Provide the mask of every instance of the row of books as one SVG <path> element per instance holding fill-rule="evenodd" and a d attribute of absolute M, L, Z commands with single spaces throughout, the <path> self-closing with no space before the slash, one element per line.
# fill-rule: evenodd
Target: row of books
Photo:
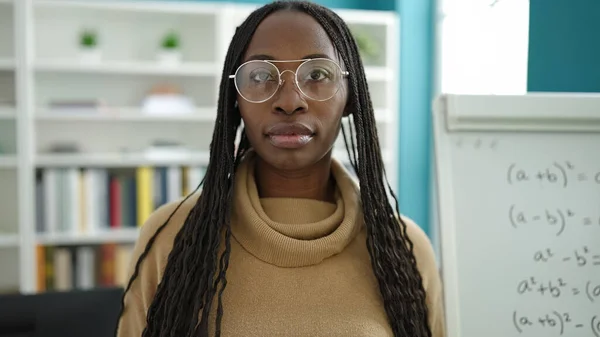
<path fill-rule="evenodd" d="M 38 232 L 51 234 L 60 233 L 90 233 L 112 229 L 141 226 L 155 209 L 164 204 L 182 198 L 195 190 L 203 178 L 206 169 L 202 166 L 186 167 L 174 166 L 176 167 L 140 167 L 128 169 L 93 168 L 47 168 L 39 170 L 36 182 L 36 228 Z"/>
<path fill-rule="evenodd" d="M 90 289 L 100 287 L 110 287 L 126 285 L 130 260 L 132 255 L 133 245 L 104 244 L 97 246 L 66 247 L 42 246 L 37 246 L 37 288 L 39 292 L 50 291 L 67 291 L 77 289 Z"/>

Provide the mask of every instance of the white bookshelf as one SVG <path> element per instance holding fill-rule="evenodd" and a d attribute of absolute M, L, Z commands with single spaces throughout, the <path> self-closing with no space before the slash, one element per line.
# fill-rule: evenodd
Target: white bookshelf
<path fill-rule="evenodd" d="M 213 134 L 222 65 L 229 42 L 237 26 L 256 6 L 245 4 L 159 1 L 39 0 L 0 1 L 0 145 L 6 149 L 0 156 L 0 212 L 5 220 L 0 223 L 0 254 L 10 258 L 0 258 L 0 292 L 12 289 L 27 292 L 36 292 L 36 247 L 41 246 L 82 246 L 108 243 L 131 244 L 137 239 L 139 228 L 106 229 L 84 232 L 38 232 L 36 213 L 36 179 L 44 170 L 61 168 L 126 170 L 138 167 L 186 167 L 207 165 L 209 158 L 208 148 Z M 366 34 L 380 46 L 379 55 L 363 59 L 373 101 L 386 168 L 392 187 L 397 185 L 398 63 L 398 20 L 395 13 L 368 11 L 338 10 L 339 14 L 358 32 Z M 189 113 L 149 114 L 143 108 L 143 102 L 151 91 L 162 85 L 174 86 L 191 101 Z M 170 30 L 178 31 L 182 41 L 181 62 L 174 65 L 161 63 L 157 58 L 159 41 Z M 102 53 L 99 60 L 89 60 L 82 56 L 77 44 L 78 35 L 83 28 L 98 31 Z M 181 143 L 186 149 L 179 151 L 153 152 L 148 149 L 157 140 Z M 333 155 L 345 162 L 348 158 L 340 136 Z M 71 153 L 53 152 L 53 145 L 74 145 L 78 151 Z M 99 100 L 97 108 L 88 106 L 68 107 L 64 102 L 90 102 Z"/>

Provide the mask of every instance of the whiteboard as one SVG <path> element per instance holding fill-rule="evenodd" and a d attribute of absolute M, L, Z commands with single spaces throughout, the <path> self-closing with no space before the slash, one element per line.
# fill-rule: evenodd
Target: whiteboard
<path fill-rule="evenodd" d="M 442 95 L 435 101 L 433 112 L 436 181 L 441 265 L 445 300 L 448 337 L 552 337 L 557 336 L 580 337 L 600 337 L 600 95 L 529 94 L 516 96 L 470 96 Z"/>

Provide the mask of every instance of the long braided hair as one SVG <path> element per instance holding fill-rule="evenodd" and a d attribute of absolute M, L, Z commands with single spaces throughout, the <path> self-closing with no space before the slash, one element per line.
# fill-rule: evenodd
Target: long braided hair
<path fill-rule="evenodd" d="M 377 132 L 372 104 L 363 67 L 355 41 L 343 20 L 331 10 L 313 3 L 301 1 L 276 1 L 253 11 L 235 32 L 227 53 L 220 86 L 216 123 L 210 147 L 210 159 L 205 176 L 198 188 L 203 185 L 202 192 L 175 238 L 163 275 L 148 311 L 143 337 L 192 336 L 208 336 L 209 316 L 215 296 L 217 300 L 216 321 L 214 327 L 216 336 L 220 336 L 223 313 L 222 295 L 227 283 L 226 275 L 230 251 L 230 221 L 235 173 L 241 159 L 250 148 L 250 144 L 241 127 L 241 116 L 236 104 L 236 91 L 228 77 L 241 64 L 246 49 L 259 23 L 271 13 L 281 10 L 290 10 L 305 13 L 315 18 L 327 33 L 350 73 L 348 80 L 349 95 L 347 107 L 351 110 L 349 135 L 342 129 L 350 162 L 359 180 L 361 200 L 367 232 L 367 247 L 391 328 L 395 336 L 431 337 L 424 290 L 413 252 L 413 245 L 407 234 L 407 226 L 399 217 L 398 202 L 386 178 Z M 170 217 L 151 238 L 137 262 L 134 272 L 125 289 L 126 293 L 138 275 L 141 263 L 148 254 L 156 238 L 169 221 Z M 396 208 L 382 201 L 388 199 L 387 192 L 396 200 Z M 236 151 L 235 145 L 238 130 L 242 134 Z M 218 258 L 218 252 L 223 242 L 225 246 Z"/>

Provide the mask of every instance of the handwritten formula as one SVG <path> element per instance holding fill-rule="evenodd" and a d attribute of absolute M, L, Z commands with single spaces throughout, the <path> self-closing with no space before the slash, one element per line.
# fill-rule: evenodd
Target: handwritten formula
<path fill-rule="evenodd" d="M 589 336 L 600 337 L 600 316 L 594 315 L 587 318 L 581 318 L 572 316 L 569 312 L 562 312 L 554 310 L 550 312 L 537 315 L 529 315 L 520 313 L 517 311 L 513 311 L 513 323 L 516 329 L 519 333 L 535 331 L 538 336 L 551 336 L 551 334 L 562 336 L 570 336 L 573 331 L 582 330 L 587 330 Z"/>
<path fill-rule="evenodd" d="M 581 226 L 590 228 L 595 227 L 600 229 L 600 204 L 597 213 L 592 215 L 590 214 L 581 215 L 569 208 L 560 208 L 554 209 L 548 208 L 536 210 L 525 210 L 517 205 L 513 204 L 509 206 L 508 215 L 508 219 L 512 227 L 516 229 L 525 227 L 538 226 L 542 226 L 549 230 L 554 232 L 556 236 L 560 236 L 564 232 L 568 225 L 577 226 Z"/>
<path fill-rule="evenodd" d="M 598 267 L 600 276 L 600 247 L 597 248 L 598 252 L 594 252 L 586 246 L 581 247 L 583 248 L 573 250 L 565 253 L 560 254 L 556 252 L 551 248 L 547 248 L 536 251 L 533 255 L 533 261 L 536 263 L 547 263 L 555 261 L 561 261 L 564 263 L 570 263 L 579 267 L 594 266 Z"/>
<path fill-rule="evenodd" d="M 583 284 L 572 283 L 563 278 L 559 278 L 552 280 L 540 280 L 535 277 L 532 277 L 519 281 L 516 290 L 519 295 L 534 295 L 558 299 L 565 296 L 579 296 L 584 297 L 592 303 L 600 300 L 600 281 L 588 281 Z"/>
<path fill-rule="evenodd" d="M 541 165 L 522 165 L 514 162 L 506 166 L 505 177 L 497 177 L 506 181 L 511 189 L 519 187 L 520 202 L 506 204 L 506 225 L 516 235 L 543 237 L 545 246 L 527 248 L 528 257 L 522 271 L 528 274 L 514 277 L 512 291 L 519 305 L 507 310 L 506 315 L 512 314 L 512 323 L 519 336 L 535 337 L 570 336 L 587 336 L 600 337 L 600 200 L 595 199 L 600 195 L 600 167 L 579 166 L 570 161 L 556 161 Z M 537 198 L 536 193 L 542 193 L 544 198 Z M 543 203 L 561 202 L 552 206 Z M 521 193 L 532 193 L 525 198 Z M 549 185 L 557 189 L 548 189 Z M 593 194 L 584 194 L 591 190 Z"/>
<path fill-rule="evenodd" d="M 600 168 L 591 171 L 579 170 L 568 160 L 563 162 L 553 162 L 546 166 L 533 170 L 527 170 L 521 167 L 516 163 L 509 164 L 506 174 L 507 182 L 511 185 L 527 183 L 537 183 L 561 186 L 566 188 L 571 184 L 579 183 L 586 184 L 594 184 L 600 186 Z"/>

